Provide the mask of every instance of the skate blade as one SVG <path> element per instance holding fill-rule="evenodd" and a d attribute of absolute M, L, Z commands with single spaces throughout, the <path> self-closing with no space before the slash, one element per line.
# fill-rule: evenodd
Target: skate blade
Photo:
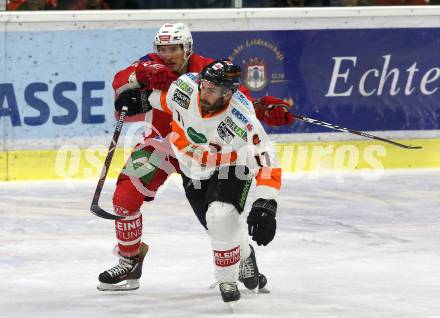
<path fill-rule="evenodd" d="M 219 283 L 217 282 L 212 283 L 208 288 L 210 289 L 213 289 L 217 287 Z"/>
<path fill-rule="evenodd" d="M 230 312 L 233 313 L 236 311 L 236 306 L 238 302 L 238 301 L 239 300 L 235 301 L 226 302 L 226 304 Z"/>
<path fill-rule="evenodd" d="M 241 291 L 243 294 L 247 294 L 251 295 L 258 294 L 259 290 L 258 292 L 258 288 L 254 288 L 256 289 L 245 289 Z"/>
<path fill-rule="evenodd" d="M 139 288 L 139 280 L 135 279 L 136 280 L 128 280 L 121 282 L 118 284 L 112 284 L 102 283 L 100 282 L 97 287 L 98 290 L 103 291 L 126 291 L 135 290 Z"/>
<path fill-rule="evenodd" d="M 261 294 L 269 294 L 270 292 L 270 290 L 269 290 L 265 287 L 262 288 L 257 290 L 258 293 Z"/>

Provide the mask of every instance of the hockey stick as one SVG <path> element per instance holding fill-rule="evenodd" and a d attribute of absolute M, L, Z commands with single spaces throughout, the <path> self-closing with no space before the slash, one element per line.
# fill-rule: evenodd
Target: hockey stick
<path fill-rule="evenodd" d="M 377 140 L 391 144 L 400 147 L 407 149 L 420 149 L 423 147 L 419 146 L 414 146 L 406 145 L 387 139 L 372 135 L 367 133 L 346 128 L 335 125 L 322 121 L 306 117 L 299 115 L 293 114 L 294 117 L 305 122 L 321 126 L 340 131 L 354 134 L 362 136 L 368 138 Z"/>
<path fill-rule="evenodd" d="M 98 203 L 109 168 L 112 160 L 113 155 L 115 151 L 118 140 L 123 126 L 128 107 L 124 106 L 121 111 L 113 136 L 112 141 L 109 147 L 108 153 L 103 166 L 100 178 L 97 185 L 90 209 L 91 213 L 92 213 L 101 218 L 115 220 L 122 219 L 125 217 L 106 212 L 100 207 Z"/>

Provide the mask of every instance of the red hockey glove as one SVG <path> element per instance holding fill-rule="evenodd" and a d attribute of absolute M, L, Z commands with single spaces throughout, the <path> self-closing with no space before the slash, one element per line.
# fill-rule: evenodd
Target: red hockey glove
<path fill-rule="evenodd" d="M 150 90 L 154 89 L 163 90 L 167 90 L 173 81 L 177 79 L 178 75 L 174 73 L 166 66 L 155 62 L 149 61 L 140 62 L 136 68 L 135 72 L 136 78 L 140 84 L 144 86 L 145 89 Z"/>
<path fill-rule="evenodd" d="M 293 124 L 294 120 L 293 114 L 289 111 L 290 105 L 286 102 L 281 99 L 271 96 L 266 96 L 253 102 L 255 108 L 256 114 L 258 119 L 272 126 L 281 126 Z"/>

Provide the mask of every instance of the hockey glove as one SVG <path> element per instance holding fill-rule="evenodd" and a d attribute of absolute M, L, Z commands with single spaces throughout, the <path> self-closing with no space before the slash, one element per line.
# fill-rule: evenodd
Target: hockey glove
<path fill-rule="evenodd" d="M 265 246 L 272 241 L 275 235 L 276 229 L 276 219 L 275 219 L 277 207 L 277 202 L 274 200 L 268 200 L 259 198 L 253 203 L 252 208 L 247 219 L 248 227 L 248 233 L 257 244 Z"/>
<path fill-rule="evenodd" d="M 172 72 L 172 70 L 166 66 L 152 61 L 146 61 L 138 64 L 135 71 L 136 78 L 143 87 L 148 90 L 156 89 L 161 90 L 167 90 L 170 86 L 172 82 L 178 78 L 178 75 Z"/>
<path fill-rule="evenodd" d="M 254 105 L 257 117 L 261 121 L 265 122 L 271 126 L 281 126 L 293 124 L 294 120 L 293 114 L 288 110 L 291 106 L 286 102 L 281 99 L 271 96 L 266 96 L 262 98 L 254 101 Z"/>
<path fill-rule="evenodd" d="M 115 107 L 116 111 L 120 112 L 123 106 L 127 106 L 128 108 L 127 115 L 130 116 L 151 111 L 152 107 L 148 100 L 148 98 L 152 91 L 138 90 L 126 90 L 119 95 L 115 101 Z"/>

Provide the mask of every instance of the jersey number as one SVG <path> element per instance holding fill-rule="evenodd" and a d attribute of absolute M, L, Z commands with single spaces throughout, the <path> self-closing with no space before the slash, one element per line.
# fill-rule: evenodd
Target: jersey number
<path fill-rule="evenodd" d="M 256 161 L 258 165 L 258 166 L 263 167 L 271 167 L 271 163 L 269 154 L 267 152 L 263 152 L 260 154 L 255 156 Z"/>
<path fill-rule="evenodd" d="M 176 110 L 177 115 L 178 119 L 178 122 L 180 122 L 184 128 L 185 126 L 185 125 L 182 117 L 178 111 Z"/>

